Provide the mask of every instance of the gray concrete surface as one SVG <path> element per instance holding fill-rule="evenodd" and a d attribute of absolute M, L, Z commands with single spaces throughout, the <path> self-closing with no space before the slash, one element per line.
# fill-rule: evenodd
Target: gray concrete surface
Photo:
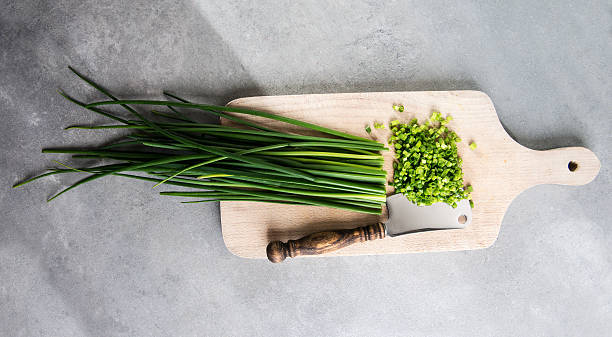
<path fill-rule="evenodd" d="M 569 336 L 605 336 L 612 332 L 612 205 L 610 164 L 612 160 L 612 4 L 608 1 L 496 1 L 492 2 L 378 1 L 297 2 L 293 1 L 0 1 L 0 187 L 0 336 Z M 540 186 L 522 193 L 508 208 L 497 243 L 487 250 L 447 253 L 296 260 L 282 265 L 238 258 L 228 253 L 221 238 L 218 205 L 183 205 L 158 195 L 149 184 L 110 178 L 78 188 L 47 205 L 45 198 L 75 180 L 75 176 L 46 179 L 14 191 L 9 186 L 65 157 L 40 154 L 42 147 L 102 143 L 114 134 L 93 135 L 87 132 L 64 132 L 61 128 L 76 123 L 100 123 L 105 121 L 64 101 L 55 91 L 58 87 L 86 100 L 100 97 L 72 77 L 65 66 L 72 65 L 123 96 L 158 97 L 164 88 L 205 102 L 220 103 L 245 95 L 400 90 L 480 89 L 491 95 L 506 130 L 521 143 L 538 150 L 578 144 L 592 149 L 602 161 L 601 173 L 593 183 L 582 187 Z"/>

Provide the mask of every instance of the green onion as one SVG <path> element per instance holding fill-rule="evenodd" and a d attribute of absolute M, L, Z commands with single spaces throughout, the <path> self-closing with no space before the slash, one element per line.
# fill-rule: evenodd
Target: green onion
<path fill-rule="evenodd" d="M 376 122 L 374 122 L 374 127 L 377 129 L 383 129 L 385 128 L 384 124 Z"/>
<path fill-rule="evenodd" d="M 121 124 L 94 126 L 69 126 L 65 130 L 80 129 L 92 130 L 125 129 L 132 132 L 123 139 L 98 148 L 78 148 L 44 149 L 43 153 L 57 153 L 70 154 L 75 158 L 113 160 L 112 164 L 89 167 L 73 167 L 57 162 L 64 168 L 53 168 L 47 172 L 14 185 L 18 187 L 50 175 L 72 173 L 86 176 L 48 199 L 51 201 L 64 193 L 88 182 L 110 176 L 153 182 L 153 186 L 168 185 L 190 188 L 194 191 L 161 192 L 162 195 L 199 198 L 186 203 L 217 201 L 248 201 L 303 205 L 316 205 L 372 214 L 381 214 L 381 206 L 385 201 L 385 171 L 381 169 L 384 161 L 380 151 L 387 150 L 384 145 L 372 140 L 278 115 L 249 109 L 193 103 L 169 93 L 163 94 L 177 101 L 120 100 L 90 79 L 70 68 L 78 77 L 111 100 L 87 104 L 60 92 L 63 97 L 88 110 L 109 118 Z M 310 134 L 289 133 L 274 130 L 242 118 L 243 114 L 278 121 L 303 128 Z M 241 127 L 234 127 L 196 122 L 178 109 L 209 113 L 230 120 Z M 126 119 L 103 109 L 108 105 L 118 105 L 135 118 Z M 162 121 L 151 120 L 137 111 L 136 106 L 145 108 Z M 170 112 L 151 110 L 150 106 L 166 106 Z M 315 130 L 320 135 L 309 135 Z"/>
<path fill-rule="evenodd" d="M 390 123 L 392 134 L 390 141 L 395 150 L 394 173 L 394 186 L 397 192 L 402 193 L 411 201 L 419 205 L 430 205 L 436 202 L 445 202 L 455 207 L 458 201 L 470 197 L 472 186 L 463 187 L 462 159 L 458 157 L 456 144 L 461 139 L 452 131 L 446 127 L 451 117 L 443 118 L 439 112 L 435 111 L 425 123 L 420 125 L 416 119 L 411 120 L 407 125 L 396 120 Z"/>

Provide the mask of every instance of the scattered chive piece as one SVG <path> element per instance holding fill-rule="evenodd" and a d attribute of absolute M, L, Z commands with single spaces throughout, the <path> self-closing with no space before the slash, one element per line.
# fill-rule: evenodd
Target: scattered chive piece
<path fill-rule="evenodd" d="M 365 127 L 365 131 L 369 134 L 371 134 L 372 131 L 370 125 L 368 125 Z"/>
<path fill-rule="evenodd" d="M 384 124 L 378 123 L 379 122 L 374 122 L 374 127 L 377 129 L 383 129 L 385 128 Z"/>
<path fill-rule="evenodd" d="M 475 150 L 477 148 L 477 144 L 475 142 L 471 142 L 469 145 L 469 146 L 471 150 Z"/>
<path fill-rule="evenodd" d="M 402 105 L 393 105 L 393 109 L 397 111 L 402 112 L 404 111 L 404 106 Z"/>
<path fill-rule="evenodd" d="M 470 199 L 469 202 L 471 208 L 473 209 L 474 208 L 474 204 L 473 200 Z"/>
<path fill-rule="evenodd" d="M 397 192 L 402 193 L 411 201 L 419 205 L 430 205 L 436 202 L 444 202 L 455 207 L 458 201 L 468 198 L 472 190 L 471 186 L 463 187 L 462 159 L 458 156 L 456 143 L 461 142 L 456 133 L 445 127 L 451 119 L 450 115 L 445 118 L 435 110 L 424 124 L 419 124 L 416 118 L 405 124 L 396 120 L 389 123 L 392 133 L 391 140 L 395 151 L 394 174 L 393 184 Z"/>

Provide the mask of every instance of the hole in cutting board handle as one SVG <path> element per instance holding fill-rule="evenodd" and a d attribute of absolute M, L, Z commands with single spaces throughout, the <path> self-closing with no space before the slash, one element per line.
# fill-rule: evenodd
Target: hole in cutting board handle
<path fill-rule="evenodd" d="M 465 224 L 467 221 L 467 216 L 465 215 L 460 215 L 457 220 L 459 224 Z"/>
<path fill-rule="evenodd" d="M 577 170 L 578 168 L 578 163 L 574 162 L 575 161 L 570 161 L 568 164 L 568 170 L 571 172 L 573 172 Z"/>

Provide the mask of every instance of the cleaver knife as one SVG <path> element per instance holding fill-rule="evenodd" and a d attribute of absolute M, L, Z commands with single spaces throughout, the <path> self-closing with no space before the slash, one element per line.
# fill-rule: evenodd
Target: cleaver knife
<path fill-rule="evenodd" d="M 288 257 L 293 257 L 307 255 L 318 255 L 332 252 L 356 243 L 413 233 L 437 230 L 459 229 L 464 228 L 470 224 L 472 219 L 472 213 L 469 200 L 464 199 L 457 203 L 456 209 L 445 203 L 440 202 L 427 206 L 419 206 L 411 202 L 402 194 L 395 194 L 385 198 L 389 216 L 388 221 L 350 229 L 346 229 L 326 231 L 311 234 L 296 240 L 290 240 L 285 243 L 280 241 L 271 241 L 266 248 L 268 258 L 271 262 L 278 263 L 283 261 Z"/>

